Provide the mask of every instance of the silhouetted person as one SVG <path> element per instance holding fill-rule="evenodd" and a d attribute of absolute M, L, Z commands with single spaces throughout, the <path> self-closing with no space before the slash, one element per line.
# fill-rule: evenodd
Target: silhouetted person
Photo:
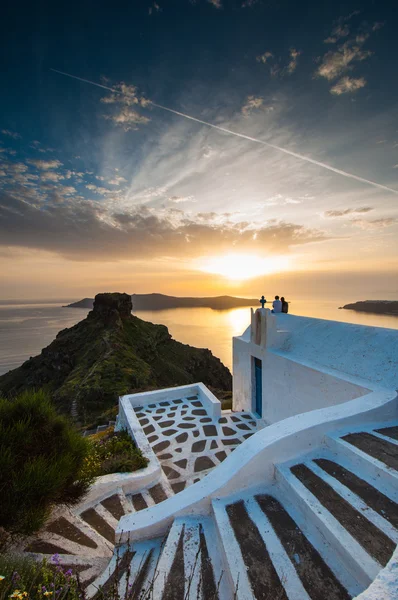
<path fill-rule="evenodd" d="M 275 300 L 273 302 L 273 312 L 276 313 L 281 313 L 282 311 L 282 303 L 278 296 L 279 295 L 275 296 Z"/>
<path fill-rule="evenodd" d="M 288 313 L 288 304 L 284 297 L 281 297 L 282 309 L 282 313 Z"/>

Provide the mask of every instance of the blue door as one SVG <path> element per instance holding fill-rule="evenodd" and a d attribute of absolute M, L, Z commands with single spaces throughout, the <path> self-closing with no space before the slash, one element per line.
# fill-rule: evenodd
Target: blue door
<path fill-rule="evenodd" d="M 261 418 L 262 414 L 262 362 L 259 358 L 254 358 L 254 368 L 255 400 L 255 411 Z"/>

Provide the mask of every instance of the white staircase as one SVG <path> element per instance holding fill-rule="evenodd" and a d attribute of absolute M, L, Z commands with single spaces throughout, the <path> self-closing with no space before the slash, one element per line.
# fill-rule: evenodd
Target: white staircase
<path fill-rule="evenodd" d="M 209 515 L 194 514 L 176 517 L 165 538 L 132 543 L 131 548 L 119 547 L 128 559 L 122 570 L 119 586 L 120 593 L 126 585 L 131 585 L 134 593 L 130 598 L 145 598 L 148 588 L 154 600 L 233 600 L 271 599 L 281 600 L 350 600 L 366 589 L 389 560 L 398 542 L 398 428 L 396 423 L 389 423 L 377 431 L 351 431 L 327 436 L 324 445 L 306 455 L 276 466 L 272 485 L 262 486 L 260 473 L 258 487 L 227 497 L 212 499 Z M 87 591 L 92 597 L 113 573 L 93 583 Z"/>

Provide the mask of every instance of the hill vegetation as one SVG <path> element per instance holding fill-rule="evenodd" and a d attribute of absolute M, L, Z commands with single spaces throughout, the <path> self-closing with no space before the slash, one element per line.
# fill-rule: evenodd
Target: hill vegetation
<path fill-rule="evenodd" d="M 61 331 L 50 345 L 42 350 L 41 354 L 26 361 L 22 366 L 7 373 L 0 377 L 0 391 L 9 398 L 25 390 L 45 388 L 60 411 L 74 416 L 82 424 L 88 423 L 116 404 L 119 395 L 156 388 L 187 384 L 201 381 L 214 389 L 231 390 L 232 380 L 230 372 L 209 350 L 196 348 L 174 341 L 165 326 L 151 324 L 131 315 L 132 303 L 130 294 L 100 294 L 96 296 L 93 309 L 86 318 L 71 328 Z"/>

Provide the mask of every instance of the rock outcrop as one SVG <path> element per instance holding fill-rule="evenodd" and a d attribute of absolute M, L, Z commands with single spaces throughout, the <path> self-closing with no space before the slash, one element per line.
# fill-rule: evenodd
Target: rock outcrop
<path fill-rule="evenodd" d="M 231 372 L 207 349 L 198 349 L 173 340 L 166 326 L 149 323 L 131 315 L 132 304 L 130 295 L 116 293 L 112 294 L 99 294 L 95 297 L 94 308 L 85 319 L 74 326 L 59 332 L 55 340 L 37 356 L 28 360 L 20 367 L 0 376 L 0 393 L 11 396 L 30 388 L 45 388 L 49 390 L 54 401 L 62 412 L 77 414 L 79 421 L 83 423 L 88 422 L 116 404 L 119 395 L 150 389 L 187 384 L 201 381 L 215 389 L 230 390 L 232 385 Z"/>

